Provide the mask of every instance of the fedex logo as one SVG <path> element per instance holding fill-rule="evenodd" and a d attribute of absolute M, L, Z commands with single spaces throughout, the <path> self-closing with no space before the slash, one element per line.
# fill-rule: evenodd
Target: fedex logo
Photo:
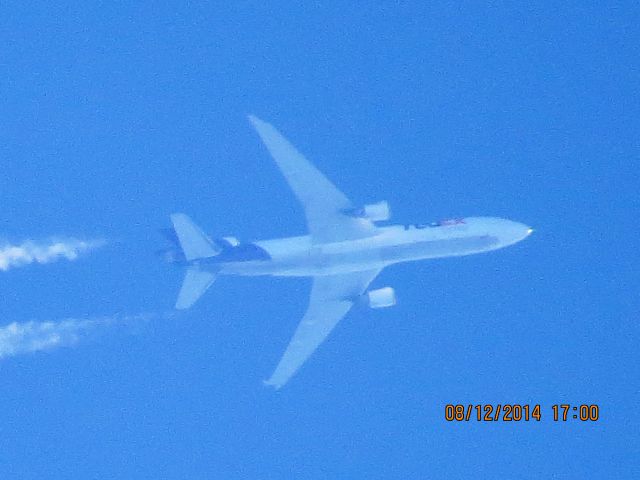
<path fill-rule="evenodd" d="M 410 224 L 404 225 L 404 230 L 408 230 L 412 227 L 418 229 L 431 228 L 438 227 L 451 226 L 458 225 L 467 223 L 463 218 L 455 218 L 453 219 L 447 219 L 436 222 L 434 222 L 427 224 Z"/>

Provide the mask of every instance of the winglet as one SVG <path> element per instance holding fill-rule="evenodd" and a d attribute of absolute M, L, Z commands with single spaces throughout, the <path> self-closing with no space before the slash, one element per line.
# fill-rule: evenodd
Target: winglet
<path fill-rule="evenodd" d="M 276 391 L 280 389 L 283 385 L 275 382 L 270 379 L 269 380 L 265 380 L 263 381 L 263 385 L 274 388 Z"/>
<path fill-rule="evenodd" d="M 260 124 L 264 124 L 265 122 L 259 119 L 259 118 L 252 114 L 249 114 L 248 117 L 249 121 L 255 126 L 259 125 Z"/>

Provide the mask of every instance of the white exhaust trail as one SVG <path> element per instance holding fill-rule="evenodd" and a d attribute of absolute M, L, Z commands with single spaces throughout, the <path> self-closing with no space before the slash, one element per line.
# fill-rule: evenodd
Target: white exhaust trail
<path fill-rule="evenodd" d="M 34 263 L 44 264 L 56 261 L 62 258 L 72 261 L 77 259 L 81 254 L 105 245 L 107 241 L 101 240 L 92 240 L 86 241 L 75 239 L 67 239 L 65 240 L 53 241 L 44 244 L 31 241 L 26 241 L 19 245 L 12 245 L 5 243 L 0 243 L 0 271 L 6 271 L 11 268 L 18 267 Z"/>
<path fill-rule="evenodd" d="M 154 319 L 166 319 L 174 316 L 173 312 L 165 313 L 146 313 L 134 315 L 118 315 L 88 319 L 77 319 L 71 318 L 56 322 L 52 321 L 40 322 L 32 321 L 21 323 L 16 322 L 0 327 L 0 359 L 17 355 L 49 350 L 60 347 L 73 346 L 81 340 L 103 328 L 117 325 L 121 327 L 131 324 L 136 324 Z"/>

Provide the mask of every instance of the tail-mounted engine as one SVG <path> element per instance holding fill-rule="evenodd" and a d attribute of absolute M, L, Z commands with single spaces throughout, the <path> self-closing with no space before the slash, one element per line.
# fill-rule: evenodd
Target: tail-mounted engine
<path fill-rule="evenodd" d="M 239 246 L 240 245 L 240 241 L 235 237 L 231 236 L 225 236 L 227 237 L 216 238 L 215 240 L 223 249 L 226 248 L 234 248 Z"/>
<path fill-rule="evenodd" d="M 366 295 L 366 299 L 370 308 L 376 309 L 380 308 L 384 308 L 393 306 L 397 303 L 394 289 L 391 287 L 386 287 L 378 289 L 369 291 Z"/>
<path fill-rule="evenodd" d="M 391 215 L 389 204 L 385 200 L 374 204 L 368 204 L 362 207 L 358 207 L 350 209 L 344 211 L 345 214 L 356 218 L 366 218 L 374 222 L 389 220 Z"/>

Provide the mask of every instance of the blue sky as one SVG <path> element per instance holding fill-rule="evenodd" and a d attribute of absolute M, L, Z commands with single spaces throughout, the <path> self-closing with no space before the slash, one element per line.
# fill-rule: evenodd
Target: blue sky
<path fill-rule="evenodd" d="M 638 339 L 640 302 L 637 221 L 640 10 L 632 1 L 603 6 L 598 2 L 529 6 L 503 4 L 462 7 L 455 2 L 299 5 L 292 2 L 240 2 L 231 7 L 144 2 L 64 4 L 9 2 L 0 15 L 2 226 L 0 237 L 11 246 L 30 240 L 47 244 L 52 238 L 105 239 L 109 243 L 72 261 L 25 265 L 0 272 L 2 325 L 118 316 L 126 322 L 90 335 L 72 347 L 0 359 L 0 478 L 595 478 L 640 476 Z M 168 319 L 183 273 L 160 262 L 153 252 L 164 245 L 156 229 L 167 226 L 170 212 L 185 211 L 213 236 L 233 235 L 246 240 L 301 234 L 305 229 L 303 213 L 247 121 L 248 112 L 273 123 L 332 180 L 357 202 L 389 200 L 398 223 L 430 221 L 453 216 L 495 215 L 533 225 L 536 234 L 516 246 L 485 255 L 395 266 L 386 270 L 372 286 L 393 285 L 400 299 L 396 309 L 351 312 L 287 387 L 276 393 L 262 386 L 278 360 L 306 306 L 309 280 L 223 277 L 190 312 Z M 544 417 L 540 423 L 447 423 L 443 407 L 449 403 L 541 403 Z M 551 404 L 600 404 L 601 418 L 597 423 L 553 422 Z"/>

